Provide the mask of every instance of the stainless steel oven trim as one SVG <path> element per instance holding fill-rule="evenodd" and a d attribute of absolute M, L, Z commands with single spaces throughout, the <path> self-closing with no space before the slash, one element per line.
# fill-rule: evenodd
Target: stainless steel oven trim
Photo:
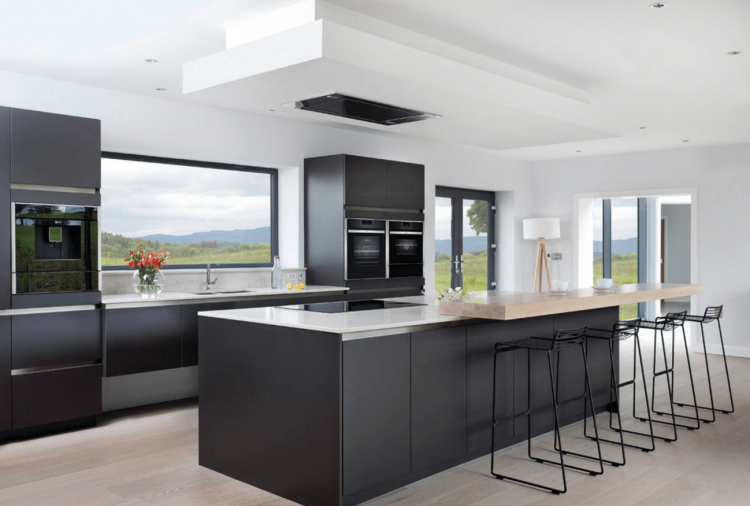
<path fill-rule="evenodd" d="M 385 278 L 389 280 L 390 253 L 389 235 L 390 229 L 390 225 L 389 221 L 385 221 L 386 228 L 385 232 L 388 232 L 385 237 Z"/>
<path fill-rule="evenodd" d="M 15 201 L 10 203 L 11 211 L 10 213 L 11 219 L 11 273 L 12 287 L 11 294 L 16 294 L 16 246 L 15 223 Z"/>
<path fill-rule="evenodd" d="M 393 231 L 389 233 L 393 235 L 423 235 L 423 232 L 419 232 L 399 231 Z"/>
<path fill-rule="evenodd" d="M 344 218 L 344 275 L 343 277 L 344 281 L 349 281 L 348 274 L 348 239 L 349 233 L 381 234 L 385 234 L 385 268 L 386 270 L 384 278 L 358 278 L 352 280 L 354 281 L 380 279 L 389 279 L 389 253 L 388 230 L 389 220 L 376 220 L 379 221 L 385 221 L 386 230 L 370 230 L 348 229 L 348 220 L 351 218 Z"/>

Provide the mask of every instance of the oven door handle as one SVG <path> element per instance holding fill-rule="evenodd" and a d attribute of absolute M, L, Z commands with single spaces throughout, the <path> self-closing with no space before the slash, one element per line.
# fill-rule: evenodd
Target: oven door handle
<path fill-rule="evenodd" d="M 413 231 L 415 232 L 409 231 L 391 231 L 390 234 L 393 235 L 421 235 L 424 233 Z"/>
<path fill-rule="evenodd" d="M 353 230 L 349 229 L 351 230 L 347 230 L 347 233 L 354 234 L 385 234 L 385 230 Z"/>

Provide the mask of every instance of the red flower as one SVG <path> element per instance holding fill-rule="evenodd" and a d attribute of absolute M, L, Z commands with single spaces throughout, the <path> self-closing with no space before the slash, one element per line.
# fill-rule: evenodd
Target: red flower
<path fill-rule="evenodd" d="M 133 268 L 131 267 L 135 267 L 135 263 L 134 261 L 130 261 L 129 266 L 129 267 Z"/>

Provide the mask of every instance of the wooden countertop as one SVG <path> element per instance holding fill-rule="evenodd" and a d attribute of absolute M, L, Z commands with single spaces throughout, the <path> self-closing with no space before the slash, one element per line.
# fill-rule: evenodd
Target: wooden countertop
<path fill-rule="evenodd" d="M 458 301 L 441 301 L 439 311 L 441 315 L 500 320 L 510 320 L 608 307 L 700 294 L 700 285 L 649 283 L 639 283 L 612 287 L 611 291 L 602 291 L 591 288 L 576 289 L 564 295 L 556 295 L 548 292 L 532 293 L 499 292 L 496 296 L 468 299 Z"/>

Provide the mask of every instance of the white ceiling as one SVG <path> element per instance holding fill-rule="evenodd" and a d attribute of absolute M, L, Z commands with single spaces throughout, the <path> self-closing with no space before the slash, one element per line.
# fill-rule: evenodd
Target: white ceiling
<path fill-rule="evenodd" d="M 472 52 L 486 69 L 496 64 L 508 78 L 516 67 L 518 80 L 532 88 L 550 90 L 558 86 L 558 104 L 565 104 L 578 93 L 579 108 L 562 107 L 555 113 L 568 116 L 554 119 L 576 125 L 567 136 L 557 127 L 523 136 L 524 119 L 512 114 L 496 116 L 479 109 L 483 96 L 472 96 L 469 82 L 466 94 L 438 92 L 448 112 L 467 105 L 463 114 L 509 138 L 474 141 L 479 136 L 451 134 L 448 128 L 429 127 L 430 120 L 389 131 L 476 146 L 518 159 L 539 160 L 695 146 L 750 142 L 750 0 L 667 0 L 667 8 L 650 10 L 648 0 L 327 0 L 333 4 L 453 46 L 465 63 Z M 258 15 L 295 3 L 291 0 L 0 0 L 0 70 L 198 103 L 217 103 L 217 95 L 183 94 L 183 64 L 225 51 L 225 30 Z M 289 116 L 294 119 L 348 128 L 370 127 L 332 119 Z M 383 94 L 394 100 L 404 87 L 396 80 Z M 223 100 L 222 107 L 253 110 L 235 101 Z M 259 101 L 264 114 L 291 114 L 287 111 L 267 112 L 268 103 Z M 327 91 L 346 91 L 329 78 Z M 526 100 L 520 107 L 527 113 L 533 104 Z M 159 64 L 146 64 L 145 58 L 159 59 Z M 740 56 L 727 56 L 728 51 L 744 51 Z M 452 48 L 442 45 L 442 52 L 453 54 Z M 442 114 L 434 106 L 427 111 Z M 416 104 L 397 103 L 410 108 Z"/>

